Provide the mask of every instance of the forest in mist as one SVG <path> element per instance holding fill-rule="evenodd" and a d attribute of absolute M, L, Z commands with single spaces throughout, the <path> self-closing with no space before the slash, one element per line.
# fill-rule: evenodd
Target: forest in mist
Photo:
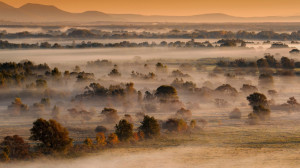
<path fill-rule="evenodd" d="M 0 167 L 11 168 L 70 167 L 74 168 L 125 167 L 173 167 L 222 167 L 226 168 L 255 167 L 279 168 L 286 167 L 299 167 L 300 127 L 299 120 L 300 100 L 300 38 L 299 23 L 157 23 L 107 22 L 83 24 L 67 23 L 11 23 L 0 25 Z"/>

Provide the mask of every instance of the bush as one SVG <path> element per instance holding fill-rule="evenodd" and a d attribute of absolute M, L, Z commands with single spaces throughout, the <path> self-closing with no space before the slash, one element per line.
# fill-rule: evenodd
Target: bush
<path fill-rule="evenodd" d="M 22 137 L 18 136 L 19 135 L 15 135 L 13 136 L 6 136 L 0 145 L 2 149 L 3 153 L 3 156 L 5 160 L 10 159 L 25 159 L 29 158 L 29 144 L 25 143 Z"/>
<path fill-rule="evenodd" d="M 101 132 L 97 134 L 96 137 L 96 144 L 99 146 L 105 146 L 107 144 L 105 136 L 103 132 Z"/>
<path fill-rule="evenodd" d="M 147 115 L 146 115 L 141 123 L 142 124 L 139 128 L 140 132 L 142 132 L 146 138 L 154 138 L 159 136 L 160 134 L 160 127 L 157 120 L 153 117 L 151 117 Z"/>
<path fill-rule="evenodd" d="M 182 108 L 178 110 L 176 114 L 177 117 L 180 118 L 184 119 L 185 120 L 190 119 L 192 116 L 192 112 L 190 110 L 183 108 Z"/>
<path fill-rule="evenodd" d="M 107 128 L 103 126 L 98 126 L 95 128 L 95 132 L 100 133 L 106 133 L 107 132 Z"/>
<path fill-rule="evenodd" d="M 236 108 L 229 114 L 229 118 L 232 119 L 241 119 L 241 111 L 237 108 Z"/>
<path fill-rule="evenodd" d="M 270 112 L 268 103 L 267 99 L 265 95 L 260 93 L 253 93 L 247 97 L 248 102 L 249 100 L 249 105 L 251 105 L 253 109 L 253 114 L 249 115 L 248 118 L 250 119 L 254 118 L 258 117 L 260 120 L 264 120 L 269 119 L 270 115 Z M 249 117 L 250 115 L 250 118 Z M 256 117 L 253 117 L 254 116 Z"/>
<path fill-rule="evenodd" d="M 12 103 L 9 107 L 8 105 L 8 110 L 13 112 L 10 114 L 15 115 L 20 115 L 20 113 L 23 113 L 28 111 L 29 109 L 27 105 L 22 103 L 21 98 L 15 98 L 14 102 L 12 102 Z"/>
<path fill-rule="evenodd" d="M 131 137 L 132 139 L 133 133 L 133 125 L 126 120 L 125 121 L 124 119 L 119 121 L 119 125 L 118 123 L 115 127 L 115 133 L 118 137 L 120 141 L 128 141 Z"/>
<path fill-rule="evenodd" d="M 197 124 L 196 120 L 191 120 L 190 123 L 190 128 L 192 129 L 196 128 Z"/>
<path fill-rule="evenodd" d="M 102 113 L 105 117 L 104 121 L 108 123 L 117 123 L 117 122 L 119 119 L 119 117 L 117 113 L 117 110 L 116 110 L 112 108 L 104 108 L 101 113 L 101 115 Z"/>
<path fill-rule="evenodd" d="M 119 143 L 119 141 L 118 137 L 115 133 L 111 133 L 107 138 L 107 144 L 111 145 L 115 145 Z"/>
<path fill-rule="evenodd" d="M 187 131 L 188 127 L 187 123 L 182 119 L 169 119 L 165 122 L 164 127 L 164 128 L 171 132 L 183 132 Z"/>
<path fill-rule="evenodd" d="M 84 143 L 88 148 L 92 148 L 93 147 L 93 143 L 92 139 L 88 138 L 87 137 L 84 141 Z"/>
<path fill-rule="evenodd" d="M 113 69 L 108 75 L 108 76 L 113 77 L 120 77 L 121 75 L 121 74 L 117 69 Z"/>

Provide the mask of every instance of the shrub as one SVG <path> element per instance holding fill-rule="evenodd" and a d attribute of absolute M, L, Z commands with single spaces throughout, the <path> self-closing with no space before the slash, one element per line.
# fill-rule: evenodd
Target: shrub
<path fill-rule="evenodd" d="M 107 128 L 103 126 L 98 126 L 95 128 L 95 132 L 100 133 L 106 133 L 107 132 Z"/>
<path fill-rule="evenodd" d="M 27 112 L 29 109 L 27 105 L 22 103 L 21 98 L 15 98 L 14 102 L 12 102 L 12 103 L 9 107 L 8 105 L 8 110 L 12 111 L 12 113 L 10 114 L 15 115 L 20 115 L 20 113 Z"/>
<path fill-rule="evenodd" d="M 87 137 L 84 141 L 84 144 L 88 147 L 90 148 L 93 147 L 93 143 L 92 139 L 88 138 Z"/>
<path fill-rule="evenodd" d="M 107 138 L 107 144 L 111 145 L 115 145 L 119 143 L 119 141 L 118 137 L 115 133 L 111 133 Z"/>
<path fill-rule="evenodd" d="M 143 135 L 147 138 L 154 138 L 159 136 L 160 134 L 160 127 L 157 120 L 153 117 L 151 117 L 147 115 L 146 115 L 141 123 L 142 124 L 139 128 L 140 132 L 140 134 L 145 134 Z"/>
<path fill-rule="evenodd" d="M 99 146 L 105 146 L 107 144 L 105 136 L 103 132 L 101 132 L 97 134 L 96 137 L 96 144 Z"/>
<path fill-rule="evenodd" d="M 178 110 L 176 114 L 176 115 L 178 118 L 182 118 L 186 120 L 192 117 L 192 112 L 190 110 L 183 108 L 182 108 Z"/>
<path fill-rule="evenodd" d="M 121 75 L 121 74 L 117 69 L 113 69 L 108 75 L 108 76 L 113 77 L 120 77 Z"/>
<path fill-rule="evenodd" d="M 241 111 L 237 108 L 236 108 L 229 114 L 229 118 L 232 119 L 241 119 Z"/>
<path fill-rule="evenodd" d="M 183 132 L 187 131 L 188 127 L 186 122 L 182 119 L 169 119 L 165 122 L 164 127 L 164 128 L 171 132 Z"/>
<path fill-rule="evenodd" d="M 191 120 L 190 123 L 190 128 L 192 129 L 196 128 L 197 125 L 196 120 Z"/>
<path fill-rule="evenodd" d="M 18 136 L 19 135 L 15 135 L 13 136 L 6 136 L 3 141 L 2 141 L 0 145 L 2 149 L 3 153 L 3 156 L 6 161 L 8 158 L 19 159 L 25 159 L 29 158 L 29 144 L 25 143 L 22 137 Z"/>
<path fill-rule="evenodd" d="M 101 113 L 101 115 L 102 113 L 105 117 L 104 121 L 108 123 L 117 123 L 117 122 L 119 119 L 119 117 L 117 113 L 117 110 L 116 110 L 112 108 L 104 108 Z"/>

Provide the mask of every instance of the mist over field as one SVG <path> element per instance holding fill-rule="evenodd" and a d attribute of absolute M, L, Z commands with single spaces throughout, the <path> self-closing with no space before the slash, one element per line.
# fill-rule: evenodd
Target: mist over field
<path fill-rule="evenodd" d="M 178 10 L 178 15 L 116 14 L 97 11 L 72 12 L 49 5 L 55 2 L 38 4 L 31 3 L 14 6 L 0 2 L 0 168 L 149 168 L 157 167 L 166 168 L 257 168 L 297 168 L 300 164 L 300 84 L 300 43 L 299 16 L 280 12 L 275 16 L 264 15 L 260 16 L 245 14 L 238 16 L 224 14 L 233 0 L 225 3 L 221 9 L 219 2 L 210 8 L 211 13 L 192 15 L 183 15 L 182 10 L 185 5 L 175 1 L 165 7 L 155 6 L 156 13 L 161 7 L 165 12 L 174 10 L 174 4 L 181 6 Z M 125 8 L 126 1 L 115 3 Z M 272 9 L 280 3 L 274 0 Z M 148 5 L 150 11 L 150 6 L 155 3 L 150 1 Z M 136 3 L 129 7 L 138 7 Z M 197 9 L 185 9 L 191 12 Z M 263 5 L 255 7 L 260 10 Z"/>

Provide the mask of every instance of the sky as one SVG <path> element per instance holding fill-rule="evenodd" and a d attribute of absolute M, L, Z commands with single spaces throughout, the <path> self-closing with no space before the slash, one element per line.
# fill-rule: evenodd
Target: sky
<path fill-rule="evenodd" d="M 19 7 L 27 3 L 36 3 L 50 5 L 54 5 L 59 8 L 70 12 L 99 11 L 106 13 L 127 14 L 160 15 L 172 15 L 183 16 L 210 13 L 223 13 L 231 15 L 248 17 L 255 16 L 281 16 L 300 15 L 299 5 L 300 7 L 300 0 L 229 0 L 146 0 L 77 0 L 0 0 L 1 1 L 15 7 Z"/>

